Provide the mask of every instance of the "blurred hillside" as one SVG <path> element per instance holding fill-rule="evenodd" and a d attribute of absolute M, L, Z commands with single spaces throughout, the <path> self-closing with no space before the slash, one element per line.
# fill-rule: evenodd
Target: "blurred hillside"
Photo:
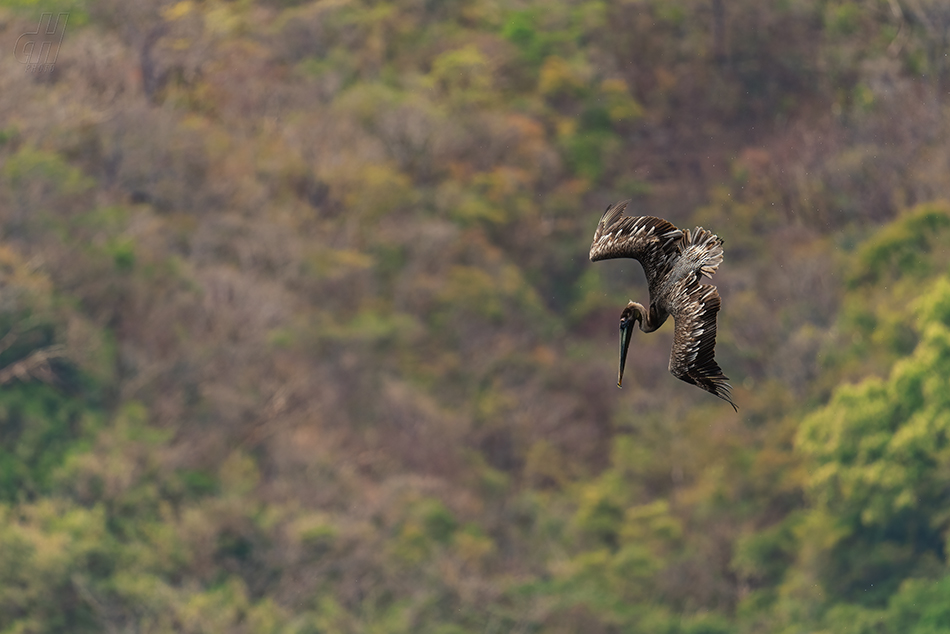
<path fill-rule="evenodd" d="M 541 2 L 394 0 L 0 0 L 0 632 L 471 633 L 933 633 L 950 631 L 950 250 L 950 10 L 937 0 L 653 0 Z M 628 299 L 648 298 L 639 263 L 587 261 L 593 229 L 607 203 L 632 196 L 632 211 L 709 228 L 725 239 L 717 359 L 734 385 L 739 412 L 666 372 L 673 328 L 634 337 L 624 390 L 615 389 L 618 315 Z M 29 67 L 17 46 L 45 12 L 69 14 L 53 67 Z"/>

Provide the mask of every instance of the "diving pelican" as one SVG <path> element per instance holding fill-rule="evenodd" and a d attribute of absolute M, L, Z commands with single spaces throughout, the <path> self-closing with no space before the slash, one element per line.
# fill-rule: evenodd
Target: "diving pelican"
<path fill-rule="evenodd" d="M 620 360 L 618 383 L 620 388 L 634 323 L 638 321 L 642 332 L 656 331 L 672 314 L 675 327 L 669 370 L 676 377 L 715 395 L 737 408 L 730 395 L 731 386 L 713 357 L 717 330 L 716 315 L 720 308 L 720 297 L 715 286 L 700 283 L 702 276 L 712 277 L 723 259 L 722 239 L 699 226 L 693 231 L 679 229 L 666 220 L 650 216 L 625 216 L 623 212 L 630 201 L 625 200 L 608 207 L 597 226 L 590 250 L 590 261 L 625 257 L 639 260 L 644 270 L 649 287 L 650 305 L 648 312 L 640 303 L 630 301 L 622 313 L 620 321 Z"/>

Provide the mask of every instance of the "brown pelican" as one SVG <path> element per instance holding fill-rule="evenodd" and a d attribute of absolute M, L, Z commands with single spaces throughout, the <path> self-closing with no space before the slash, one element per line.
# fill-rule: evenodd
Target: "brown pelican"
<path fill-rule="evenodd" d="M 626 216 L 622 213 L 630 201 L 625 200 L 608 207 L 596 228 L 590 251 L 590 261 L 625 257 L 639 260 L 644 270 L 649 287 L 650 305 L 648 312 L 640 303 L 630 301 L 622 313 L 620 323 L 620 362 L 618 382 L 620 388 L 634 322 L 638 321 L 642 332 L 655 332 L 672 314 L 675 326 L 669 369 L 673 375 L 724 400 L 737 409 L 730 395 L 730 386 L 714 358 L 715 337 L 717 329 L 716 315 L 720 308 L 720 298 L 715 286 L 700 283 L 702 276 L 712 277 L 723 259 L 722 240 L 699 226 L 693 231 L 679 229 L 666 220 L 650 216 Z"/>

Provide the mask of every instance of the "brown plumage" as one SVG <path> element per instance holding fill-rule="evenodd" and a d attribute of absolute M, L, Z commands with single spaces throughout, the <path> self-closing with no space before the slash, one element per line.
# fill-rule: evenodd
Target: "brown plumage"
<path fill-rule="evenodd" d="M 628 200 L 609 206 L 596 228 L 590 251 L 591 261 L 625 257 L 638 260 L 643 267 L 648 283 L 650 298 L 649 310 L 631 300 L 621 315 L 621 342 L 618 387 L 621 383 L 633 322 L 638 321 L 642 332 L 651 332 L 659 328 L 671 314 L 674 318 L 675 328 L 669 368 L 673 375 L 721 398 L 737 409 L 730 395 L 731 386 L 713 357 L 717 330 L 716 317 L 722 303 L 715 286 L 699 283 L 703 275 L 711 277 L 723 260 L 722 240 L 707 230 L 698 227 L 693 231 L 679 229 L 666 220 L 650 216 L 624 216 Z"/>

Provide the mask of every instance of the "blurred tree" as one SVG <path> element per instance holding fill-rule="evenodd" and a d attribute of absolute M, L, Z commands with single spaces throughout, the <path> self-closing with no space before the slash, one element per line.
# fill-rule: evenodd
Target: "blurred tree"
<path fill-rule="evenodd" d="M 41 75 L 0 54 L 0 384 L 0 631 L 193 632 L 649 632 L 934 631 L 945 621 L 946 535 L 942 395 L 947 221 L 948 119 L 941 109 L 941 9 L 932 2 L 634 0 L 620 3 L 369 1 L 67 1 L 43 8 L 70 11 L 70 27 L 54 71 Z M 715 279 L 724 298 L 717 353 L 735 382 L 740 416 L 711 407 L 655 371 L 667 361 L 669 339 L 637 340 L 643 362 L 624 391 L 614 389 L 616 308 L 643 281 L 634 262 L 596 270 L 586 261 L 591 231 L 606 202 L 632 197 L 639 212 L 712 227 L 726 239 L 728 264 Z M 0 0 L 0 34 L 18 37 L 36 27 L 37 4 Z"/>

